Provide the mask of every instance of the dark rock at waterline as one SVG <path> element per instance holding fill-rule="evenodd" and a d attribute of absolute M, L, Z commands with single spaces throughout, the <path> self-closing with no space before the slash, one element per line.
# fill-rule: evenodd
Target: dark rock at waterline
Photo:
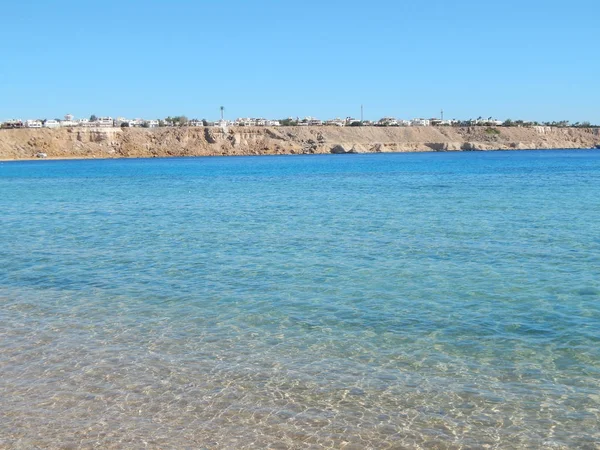
<path fill-rule="evenodd" d="M 435 151 L 447 151 L 448 149 L 448 143 L 425 143 L 425 147 L 427 147 Z M 471 144 L 467 143 L 466 143 L 462 145 L 465 146 L 471 146 Z M 471 150 L 471 147 L 467 148 Z M 465 150 L 464 147 L 463 150 Z"/>
<path fill-rule="evenodd" d="M 335 146 L 331 148 L 330 153 L 335 154 L 344 154 L 348 153 L 342 145 L 335 145 Z"/>

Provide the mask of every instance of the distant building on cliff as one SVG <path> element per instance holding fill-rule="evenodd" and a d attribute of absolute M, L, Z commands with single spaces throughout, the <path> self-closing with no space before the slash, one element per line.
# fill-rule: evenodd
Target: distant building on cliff
<path fill-rule="evenodd" d="M 57 120 L 53 119 L 48 119 L 50 120 L 47 120 L 43 123 L 43 127 L 48 128 L 58 128 L 61 126 L 61 122 Z"/>
<path fill-rule="evenodd" d="M 345 121 L 339 118 L 335 118 L 335 119 L 328 120 L 324 122 L 324 125 L 331 126 L 335 126 L 344 127 L 346 123 L 345 122 Z"/>
<path fill-rule="evenodd" d="M 24 124 L 22 120 L 20 119 L 11 119 L 4 122 L 0 125 L 0 128 L 5 129 L 10 129 L 23 128 Z"/>
<path fill-rule="evenodd" d="M 398 126 L 399 124 L 397 120 L 395 118 L 391 117 L 384 117 L 377 122 L 377 125 L 382 126 Z"/>
<path fill-rule="evenodd" d="M 25 127 L 28 128 L 42 128 L 42 122 L 39 120 L 26 120 L 24 124 Z"/>
<path fill-rule="evenodd" d="M 92 126 L 103 127 L 113 127 L 114 125 L 114 121 L 112 117 L 100 117 L 95 122 L 91 122 L 95 125 Z"/>
<path fill-rule="evenodd" d="M 83 119 L 77 119 L 74 121 L 76 124 L 76 126 L 85 127 L 90 127 L 94 126 L 94 123 L 85 118 L 81 118 Z"/>
<path fill-rule="evenodd" d="M 254 120 L 250 118 L 238 118 L 234 121 L 233 125 L 236 126 L 253 126 L 254 124 Z"/>
<path fill-rule="evenodd" d="M 277 120 L 271 120 L 263 118 L 237 118 L 234 122 L 230 122 L 229 125 L 241 127 L 260 126 L 260 127 L 265 126 L 272 126 L 270 127 L 280 126 L 280 122 Z M 217 123 L 215 126 L 222 126 Z"/>

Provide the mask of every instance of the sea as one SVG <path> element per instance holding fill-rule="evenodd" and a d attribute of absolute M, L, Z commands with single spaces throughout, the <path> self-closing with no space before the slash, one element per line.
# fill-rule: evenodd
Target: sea
<path fill-rule="evenodd" d="M 522 151 L 41 161 L 0 162 L 0 449 L 246 449 L 600 449 L 600 150 L 536 150 Z"/>

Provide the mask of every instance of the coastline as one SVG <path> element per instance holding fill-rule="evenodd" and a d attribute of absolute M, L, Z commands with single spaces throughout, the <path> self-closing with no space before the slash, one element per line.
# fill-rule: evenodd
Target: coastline
<path fill-rule="evenodd" d="M 36 157 L 5 159 L 0 157 L 0 163 L 46 161 L 77 161 L 100 160 L 125 160 L 148 159 L 190 158 L 214 158 L 225 157 L 229 158 L 253 156 L 307 156 L 311 155 L 318 156 L 324 156 L 329 153 L 288 153 L 270 154 L 264 153 L 246 155 L 240 154 L 236 154 L 222 155 L 218 154 L 212 155 L 186 155 L 150 156 L 98 156 L 85 157 L 76 156 L 70 157 L 66 156 L 50 157 L 42 158 Z M 380 152 L 348 152 L 348 154 L 403 153 L 440 153 L 451 152 L 455 153 L 472 152 L 523 152 L 534 151 L 557 150 L 579 151 L 596 150 L 600 149 L 591 147 L 573 147 L 569 148 L 558 147 L 554 148 L 542 148 L 501 149 L 473 150 L 439 151 L 428 149 L 412 151 Z"/>
<path fill-rule="evenodd" d="M 81 128 L 0 130 L 0 161 L 31 160 L 45 159 L 50 160 L 135 158 L 202 156 L 232 156 L 363 153 L 421 152 L 557 149 L 589 149 L 600 145 L 600 128 L 511 127 L 330 127 L 324 127 L 230 127 L 225 129 L 214 127 L 153 128 Z M 37 158 L 36 153 L 45 153 L 47 158 Z"/>

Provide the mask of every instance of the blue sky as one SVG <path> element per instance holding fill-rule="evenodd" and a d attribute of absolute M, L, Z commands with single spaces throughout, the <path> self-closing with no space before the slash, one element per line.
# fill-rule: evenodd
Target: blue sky
<path fill-rule="evenodd" d="M 87 118 L 90 114 L 149 118 L 183 114 L 191 118 L 218 118 L 220 105 L 226 106 L 226 117 L 259 116 L 272 118 L 313 115 L 322 118 L 358 116 L 363 103 L 366 118 L 436 116 L 443 107 L 446 118 L 492 117 L 534 120 L 600 121 L 600 68 L 598 24 L 600 4 L 597 0 L 487 2 L 482 0 L 372 1 L 305 0 L 294 2 L 269 0 L 195 1 L 33 1 L 3 2 L 0 14 L 0 118 L 55 118 L 68 113 Z"/>

